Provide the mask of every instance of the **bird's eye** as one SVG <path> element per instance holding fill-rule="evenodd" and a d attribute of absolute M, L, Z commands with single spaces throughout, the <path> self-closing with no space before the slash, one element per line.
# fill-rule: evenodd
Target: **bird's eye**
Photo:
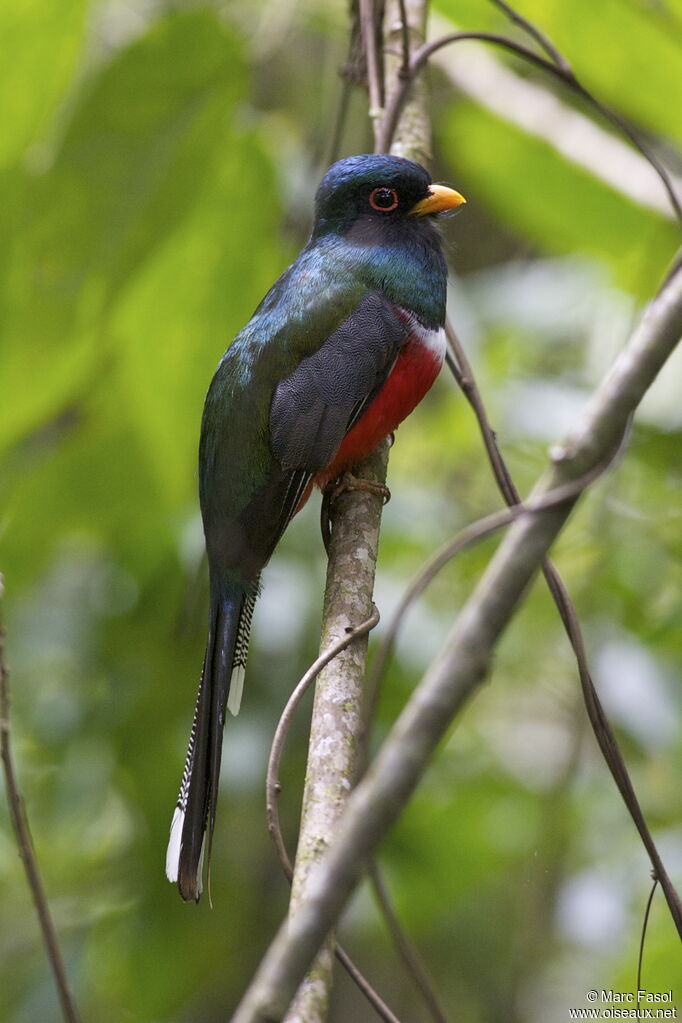
<path fill-rule="evenodd" d="M 370 206 L 375 210 L 382 212 L 389 212 L 396 209 L 398 205 L 398 197 L 397 193 L 394 189 L 386 187 L 377 187 L 370 193 L 369 200 Z"/>

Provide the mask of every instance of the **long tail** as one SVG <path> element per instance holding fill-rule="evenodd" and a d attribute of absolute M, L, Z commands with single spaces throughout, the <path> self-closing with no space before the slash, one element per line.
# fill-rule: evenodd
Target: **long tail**
<path fill-rule="evenodd" d="M 242 694 L 250 625 L 257 592 L 256 586 L 249 592 L 238 586 L 226 595 L 212 594 L 205 657 L 179 795 L 172 820 L 166 860 L 166 873 L 169 880 L 176 883 L 184 901 L 198 901 L 202 890 L 202 876 L 205 844 L 208 862 L 210 856 L 216 809 L 226 706 L 234 716 L 238 713 Z"/>

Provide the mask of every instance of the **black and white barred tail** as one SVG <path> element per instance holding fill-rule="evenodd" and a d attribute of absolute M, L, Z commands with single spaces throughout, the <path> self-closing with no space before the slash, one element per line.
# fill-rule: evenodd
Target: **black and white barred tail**
<path fill-rule="evenodd" d="M 205 846 L 209 861 L 215 818 L 226 707 L 235 716 L 240 710 L 250 629 L 257 593 L 257 583 L 246 594 L 241 586 L 226 595 L 212 596 L 205 656 L 179 794 L 172 820 L 166 859 L 166 873 L 169 880 L 176 883 L 184 901 L 198 901 L 202 890 L 202 874 Z"/>

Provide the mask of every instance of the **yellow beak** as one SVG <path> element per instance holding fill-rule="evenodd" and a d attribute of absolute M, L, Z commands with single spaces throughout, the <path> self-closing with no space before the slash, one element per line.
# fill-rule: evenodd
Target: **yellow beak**
<path fill-rule="evenodd" d="M 421 216 L 436 213 L 455 208 L 467 202 L 465 198 L 455 190 L 440 184 L 432 184 L 429 188 L 429 194 L 423 199 L 416 203 L 410 211 L 410 215 L 416 215 Z"/>

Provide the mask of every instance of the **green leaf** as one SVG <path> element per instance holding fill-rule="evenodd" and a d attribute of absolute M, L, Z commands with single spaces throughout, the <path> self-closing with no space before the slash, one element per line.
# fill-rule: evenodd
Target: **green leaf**
<path fill-rule="evenodd" d="M 568 61 L 580 82 L 602 102 L 634 121 L 641 128 L 682 140 L 682 77 L 679 72 L 682 55 L 682 16 L 668 4 L 612 0 L 525 0 L 512 6 L 540 30 Z M 541 52 L 530 36 L 519 29 L 491 4 L 481 4 L 476 0 L 440 0 L 436 7 L 463 29 L 494 30 Z"/>
<path fill-rule="evenodd" d="M 680 72 L 682 53 L 679 31 L 663 9 L 655 12 L 656 5 L 626 3 L 619 0 L 569 0 L 524 0 L 519 11 L 534 22 L 554 43 L 569 62 L 579 80 L 603 102 L 622 112 L 642 127 L 682 140 L 682 76 Z"/>
<path fill-rule="evenodd" d="M 4 281 L 6 335 L 0 353 L 0 376 L 7 401 L 0 429 L 0 448 L 57 411 L 93 370 L 101 348 L 107 345 L 106 315 L 123 287 L 147 257 L 194 206 L 204 178 L 226 146 L 230 117 L 241 92 L 243 72 L 235 40 L 208 10 L 171 14 L 91 77 L 76 100 L 53 162 L 39 173 L 25 173 L 16 186 L 10 226 L 14 229 L 14 251 Z"/>
<path fill-rule="evenodd" d="M 254 135 L 236 133 L 225 139 L 210 180 L 206 181 L 192 215 L 166 240 L 129 288 L 113 321 L 127 406 L 131 410 L 159 483 L 174 503 L 193 499 L 196 491 L 196 456 L 202 407 L 208 385 L 221 355 L 289 260 L 278 238 L 280 214 L 274 169 Z"/>
<path fill-rule="evenodd" d="M 46 0 L 31 0 L 31 3 L 8 3 L 0 5 L 0 36 L 5 56 L 0 83 L 0 110 L 2 114 L 2 131 L 0 135 L 0 167 L 19 157 L 26 146 L 40 138 L 55 110 L 73 74 L 82 40 L 84 15 L 88 5 L 86 0 L 70 0 L 62 5 Z"/>

